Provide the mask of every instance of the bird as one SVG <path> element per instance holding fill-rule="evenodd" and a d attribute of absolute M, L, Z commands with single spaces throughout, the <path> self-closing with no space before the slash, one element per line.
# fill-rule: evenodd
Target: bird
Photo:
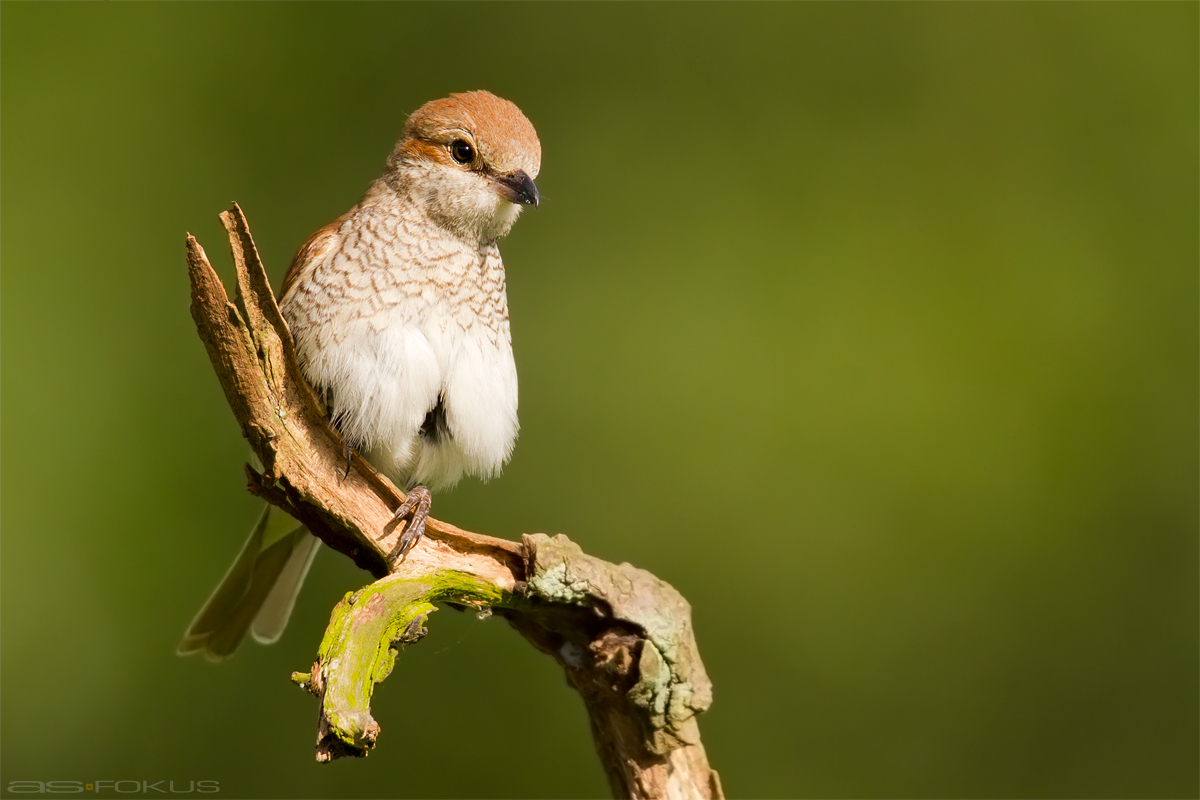
<path fill-rule="evenodd" d="M 480 89 L 433 100 L 412 113 L 382 172 L 356 206 L 312 235 L 295 256 L 283 279 L 280 308 L 292 334 L 302 375 L 325 401 L 331 422 L 346 442 L 348 471 L 351 447 L 407 493 L 392 522 L 407 522 L 396 553 L 402 557 L 421 540 L 434 492 L 451 487 L 463 477 L 494 478 L 509 459 L 518 433 L 518 394 L 503 263 L 496 243 L 509 232 L 524 207 L 537 207 L 541 146 L 534 127 L 514 103 Z M 280 638 L 320 541 L 281 509 L 267 505 L 230 569 L 191 623 L 178 649 L 179 654 L 201 653 L 217 662 L 233 654 L 248 632 L 262 644 Z"/>

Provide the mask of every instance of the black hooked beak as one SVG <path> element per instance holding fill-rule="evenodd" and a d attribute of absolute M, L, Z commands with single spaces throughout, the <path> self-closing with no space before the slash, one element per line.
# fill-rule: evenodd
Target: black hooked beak
<path fill-rule="evenodd" d="M 517 170 L 511 174 L 493 177 L 497 193 L 509 202 L 537 207 L 539 203 L 539 194 L 535 184 L 528 174 L 521 170 Z"/>

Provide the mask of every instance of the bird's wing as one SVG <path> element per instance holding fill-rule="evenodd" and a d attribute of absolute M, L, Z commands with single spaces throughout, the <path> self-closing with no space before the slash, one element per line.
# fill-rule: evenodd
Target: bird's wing
<path fill-rule="evenodd" d="M 297 253 L 285 274 L 281 290 L 280 298 L 285 298 L 291 288 L 319 263 L 340 241 L 339 230 L 348 213 L 324 226 L 311 235 Z"/>

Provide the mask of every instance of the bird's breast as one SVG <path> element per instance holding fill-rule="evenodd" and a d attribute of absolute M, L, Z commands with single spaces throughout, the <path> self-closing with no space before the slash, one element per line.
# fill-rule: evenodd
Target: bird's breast
<path fill-rule="evenodd" d="M 488 477 L 496 473 L 509 456 L 517 431 L 517 379 L 512 353 L 503 266 L 495 246 L 478 250 L 423 240 L 421 247 L 395 252 L 360 235 L 351 237 L 291 290 L 283 305 L 306 376 L 332 399 L 332 418 L 341 431 L 390 477 L 403 484 L 450 485 L 465 473 Z"/>

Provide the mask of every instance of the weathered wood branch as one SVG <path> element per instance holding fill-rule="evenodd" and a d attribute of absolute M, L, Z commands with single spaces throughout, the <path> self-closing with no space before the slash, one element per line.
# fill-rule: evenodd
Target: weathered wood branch
<path fill-rule="evenodd" d="M 711 704 L 711 687 L 695 645 L 688 604 L 673 588 L 644 571 L 591 558 L 563 536 L 525 535 L 521 544 L 469 532 L 430 518 L 425 538 L 401 563 L 389 559 L 404 529 L 384 532 L 404 494 L 355 454 L 347 477 L 341 477 L 343 442 L 297 367 L 293 339 L 280 313 L 242 211 L 236 206 L 220 216 L 230 236 L 238 288 L 233 303 L 194 237 L 186 238 L 193 318 L 236 419 L 264 469 L 246 468 L 250 491 L 293 515 L 325 542 L 379 579 L 347 597 L 335 608 L 311 672 L 293 674 L 293 680 L 317 696 L 321 707 L 316 758 L 323 761 L 347 755 L 365 756 L 373 747 L 381 729 L 368 710 L 373 687 L 391 672 L 399 645 L 422 637 L 428 615 L 439 601 L 497 612 L 540 650 L 554 657 L 585 702 L 599 754 L 615 796 L 643 798 L 722 797 L 718 776 L 708 765 L 695 718 Z"/>

